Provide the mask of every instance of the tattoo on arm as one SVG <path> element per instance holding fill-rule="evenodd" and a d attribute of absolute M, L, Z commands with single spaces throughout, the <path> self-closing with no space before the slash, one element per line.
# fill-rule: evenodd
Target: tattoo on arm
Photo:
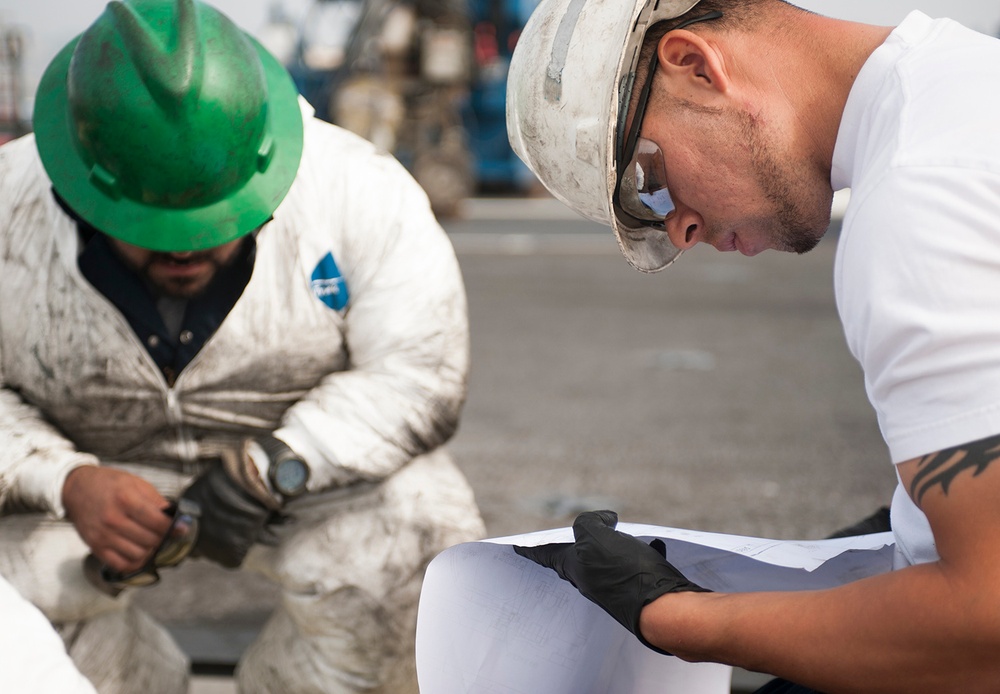
<path fill-rule="evenodd" d="M 992 463 L 1000 459 L 1000 434 L 970 443 L 942 450 L 924 457 L 917 463 L 918 471 L 910 485 L 910 495 L 918 505 L 926 493 L 935 487 L 939 486 L 946 496 L 952 482 L 963 472 L 971 469 L 973 478 L 980 474 Z"/>

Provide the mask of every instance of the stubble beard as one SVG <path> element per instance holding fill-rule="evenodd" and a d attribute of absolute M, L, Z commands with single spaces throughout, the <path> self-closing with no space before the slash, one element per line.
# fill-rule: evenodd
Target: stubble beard
<path fill-rule="evenodd" d="M 211 263 L 211 271 L 203 273 L 197 277 L 164 279 L 157 277 L 153 274 L 153 267 L 158 262 L 170 262 L 170 254 L 155 253 L 140 270 L 140 274 L 156 296 L 163 298 L 190 300 L 203 294 L 219 271 L 221 266 L 208 255 L 198 260 Z"/>
<path fill-rule="evenodd" d="M 797 165 L 793 158 L 774 154 L 780 150 L 767 136 L 758 119 L 747 111 L 741 114 L 741 126 L 742 134 L 751 151 L 751 160 L 758 183 L 765 196 L 773 205 L 773 226 L 769 231 L 772 237 L 772 247 L 777 250 L 803 254 L 815 248 L 823 237 L 830 224 L 830 208 L 832 192 L 823 187 L 818 186 L 810 175 L 807 164 Z"/>

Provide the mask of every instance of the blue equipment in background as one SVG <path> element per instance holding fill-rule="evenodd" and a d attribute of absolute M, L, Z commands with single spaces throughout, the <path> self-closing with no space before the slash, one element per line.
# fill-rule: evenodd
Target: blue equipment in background
<path fill-rule="evenodd" d="M 522 192 L 534 185 L 534 176 L 512 151 L 507 137 L 505 117 L 506 83 L 510 59 L 520 33 L 539 0 L 468 0 L 471 21 L 473 28 L 476 70 L 464 119 L 475 164 L 477 181 L 481 190 L 513 191 Z"/>
<path fill-rule="evenodd" d="M 319 117 L 352 130 L 395 155 L 408 168 L 427 193 L 436 212 L 443 217 L 454 215 L 461 200 L 477 192 L 516 193 L 528 191 L 536 179 L 510 149 L 505 126 L 506 79 L 511 55 L 522 28 L 539 0 L 313 0 L 303 19 L 294 23 L 286 18 L 278 5 L 272 15 L 270 36 L 286 50 L 272 49 L 286 64 L 300 92 L 313 105 Z"/>

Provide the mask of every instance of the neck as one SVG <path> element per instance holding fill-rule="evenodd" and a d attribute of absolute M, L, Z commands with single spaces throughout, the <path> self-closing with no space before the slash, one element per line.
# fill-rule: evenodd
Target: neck
<path fill-rule="evenodd" d="M 752 57 L 744 68 L 745 76 L 765 98 L 757 104 L 770 112 L 769 116 L 790 132 L 792 144 L 829 180 L 833 152 L 847 98 L 862 67 L 871 55 L 886 39 L 893 28 L 869 25 L 828 18 L 793 8 L 784 8 L 776 12 L 776 22 L 744 39 L 763 43 L 767 48 L 763 51 L 741 53 Z"/>
<path fill-rule="evenodd" d="M 822 22 L 829 24 L 831 30 L 826 35 L 826 45 L 820 53 L 815 46 L 803 46 L 803 55 L 808 55 L 810 51 L 817 52 L 811 64 L 805 66 L 815 71 L 806 77 L 806 86 L 801 97 L 800 114 L 807 114 L 800 127 L 813 147 L 815 161 L 829 174 L 832 164 L 833 152 L 847 100 L 860 71 L 873 52 L 884 43 L 892 28 L 818 18 Z M 824 95 L 817 86 L 826 83 L 831 92 Z M 814 119 L 808 117 L 811 112 L 819 116 Z"/>

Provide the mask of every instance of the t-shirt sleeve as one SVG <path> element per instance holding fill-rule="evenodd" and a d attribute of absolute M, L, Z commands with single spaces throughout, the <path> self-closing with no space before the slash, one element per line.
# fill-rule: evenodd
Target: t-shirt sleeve
<path fill-rule="evenodd" d="M 895 463 L 1000 432 L 1000 172 L 957 165 L 903 166 L 889 169 L 878 183 L 867 188 L 864 198 L 853 200 L 843 223 L 848 232 L 841 237 L 836 275 L 838 304 L 849 346 L 865 372 L 866 388 Z"/>

